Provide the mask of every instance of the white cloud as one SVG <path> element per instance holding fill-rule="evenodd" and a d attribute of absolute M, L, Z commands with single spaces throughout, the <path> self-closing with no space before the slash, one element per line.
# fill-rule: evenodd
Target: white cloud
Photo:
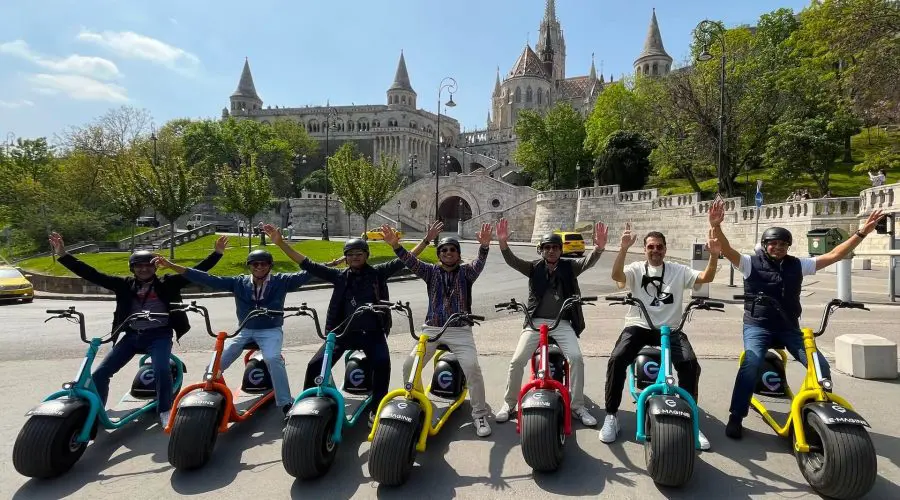
<path fill-rule="evenodd" d="M 113 62 L 103 58 L 74 54 L 64 58 L 59 58 L 44 56 L 32 50 L 24 40 L 17 40 L 0 44 L 0 52 L 24 59 L 49 70 L 61 73 L 74 73 L 100 79 L 112 79 L 121 76 L 118 68 Z"/>
<path fill-rule="evenodd" d="M 63 94 L 74 99 L 81 100 L 119 102 L 128 102 L 125 88 L 115 84 L 102 82 L 85 76 L 65 74 L 61 75 L 47 74 L 30 75 L 29 80 L 37 92 L 50 95 Z"/>
<path fill-rule="evenodd" d="M 170 23 L 174 25 L 178 25 L 179 24 L 177 19 L 175 18 L 169 18 Z"/>
<path fill-rule="evenodd" d="M 0 108 L 5 108 L 12 109 L 24 107 L 29 107 L 34 106 L 34 102 L 29 100 L 21 99 L 14 101 L 8 101 L 0 100 Z"/>
<path fill-rule="evenodd" d="M 100 33 L 83 30 L 77 35 L 77 39 L 102 46 L 122 57 L 134 59 L 141 59 L 164 65 L 170 68 L 182 71 L 189 70 L 196 67 L 200 61 L 198 57 L 189 52 L 156 39 L 132 32 L 117 32 L 105 31 Z"/>

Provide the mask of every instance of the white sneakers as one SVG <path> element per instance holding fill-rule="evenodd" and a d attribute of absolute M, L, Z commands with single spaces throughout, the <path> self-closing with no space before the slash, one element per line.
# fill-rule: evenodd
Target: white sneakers
<path fill-rule="evenodd" d="M 477 417 L 473 420 L 476 433 L 479 437 L 486 437 L 490 435 L 492 431 L 489 425 L 486 417 L 482 416 L 483 417 Z"/>
<path fill-rule="evenodd" d="M 511 405 L 504 403 L 499 412 L 495 413 L 495 421 L 499 423 L 505 422 L 510 419 L 510 414 L 515 410 L 509 406 Z"/>
<path fill-rule="evenodd" d="M 615 414 L 607 414 L 605 418 L 604 423 L 599 433 L 599 437 L 602 442 L 607 444 L 612 443 L 616 440 L 620 430 L 617 418 Z M 705 451 L 710 449 L 710 442 L 701 430 L 699 434 L 700 449 Z"/>
<path fill-rule="evenodd" d="M 605 443 L 609 444 L 615 441 L 620 431 L 620 429 L 617 418 L 615 414 L 607 414 L 600 432 L 600 440 Z"/>
<path fill-rule="evenodd" d="M 590 427 L 597 425 L 597 421 L 584 406 L 576 410 L 572 410 L 572 415 L 577 418 L 581 421 L 583 425 Z"/>
<path fill-rule="evenodd" d="M 170 415 L 170 411 L 166 411 L 159 414 L 160 423 L 162 428 L 164 429 L 168 423 Z"/>

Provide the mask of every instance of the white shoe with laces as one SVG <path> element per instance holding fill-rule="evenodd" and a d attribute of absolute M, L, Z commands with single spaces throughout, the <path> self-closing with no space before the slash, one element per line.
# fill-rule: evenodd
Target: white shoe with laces
<path fill-rule="evenodd" d="M 489 425 L 486 417 L 482 416 L 474 418 L 474 425 L 476 433 L 479 437 L 486 437 L 490 435 L 492 431 Z"/>
<path fill-rule="evenodd" d="M 511 405 L 504 403 L 500 410 L 495 414 L 495 421 L 499 423 L 505 422 L 510 419 L 510 414 L 514 412 L 514 409 L 509 406 Z"/>
<path fill-rule="evenodd" d="M 589 411 L 584 407 L 582 407 L 572 411 L 572 415 L 580 419 L 583 425 L 590 427 L 596 426 L 597 422 L 596 418 L 591 415 Z"/>
<path fill-rule="evenodd" d="M 703 430 L 699 431 L 699 436 L 700 448 L 702 451 L 706 451 L 710 449 L 711 446 L 709 441 L 702 431 Z"/>
<path fill-rule="evenodd" d="M 170 415 L 170 411 L 166 411 L 159 414 L 160 423 L 163 429 L 167 426 L 169 419 Z"/>
<path fill-rule="evenodd" d="M 600 440 L 606 444 L 612 443 L 616 440 L 620 430 L 616 415 L 614 414 L 607 414 L 605 418 L 604 423 L 600 431 Z"/>

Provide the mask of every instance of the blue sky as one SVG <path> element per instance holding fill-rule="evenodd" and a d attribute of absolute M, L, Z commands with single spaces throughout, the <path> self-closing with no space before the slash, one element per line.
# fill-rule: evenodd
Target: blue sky
<path fill-rule="evenodd" d="M 503 74 L 510 69 L 527 40 L 534 44 L 546 0 L 460 0 L 450 3 L 422 0 L 268 1 L 150 1 L 100 0 L 62 1 L 30 0 L 0 4 L 0 142 L 4 143 L 9 132 L 21 137 L 52 136 L 69 126 L 84 124 L 109 109 L 124 104 L 149 109 L 158 124 L 177 117 L 217 118 L 237 84 L 245 55 L 249 58 L 256 86 L 265 105 L 294 106 L 321 104 L 330 99 L 333 104 L 381 104 L 393 79 L 399 54 L 403 48 L 419 106 L 434 111 L 437 88 L 443 76 L 454 76 L 460 85 L 451 114 L 467 129 L 484 126 L 497 65 Z M 709 0 L 657 1 L 556 0 L 556 7 L 567 44 L 567 76 L 587 75 L 593 52 L 606 77 L 632 72 L 632 62 L 642 48 L 653 6 L 656 10 L 665 46 L 677 63 L 686 58 L 691 30 L 703 18 L 720 19 L 728 25 L 754 24 L 760 14 L 781 7 L 801 9 L 809 2 L 796 0 L 715 1 Z"/>

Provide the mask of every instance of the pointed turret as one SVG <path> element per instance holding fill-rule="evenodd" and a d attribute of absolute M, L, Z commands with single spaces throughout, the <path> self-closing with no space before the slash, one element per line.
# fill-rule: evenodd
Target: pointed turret
<path fill-rule="evenodd" d="M 666 75 L 670 70 L 672 59 L 667 53 L 664 48 L 654 7 L 652 14 L 643 49 L 634 63 L 636 74 L 641 75 Z"/>
<path fill-rule="evenodd" d="M 403 51 L 401 52 L 393 83 L 387 92 L 388 102 L 389 105 L 403 105 L 415 107 L 416 103 L 416 94 L 411 85 Z"/>
<path fill-rule="evenodd" d="M 546 0 L 544 17 L 543 21 L 546 22 L 555 21 L 557 20 L 555 8 L 555 0 Z"/>
<path fill-rule="evenodd" d="M 552 78 L 553 72 L 554 53 L 549 23 L 544 30 L 544 43 L 541 52 L 542 67 L 547 76 Z"/>
<path fill-rule="evenodd" d="M 591 65 L 589 73 L 589 78 L 591 82 L 593 82 L 597 80 L 597 74 L 595 66 L 594 55 L 594 53 L 592 53 L 592 58 Z"/>
<path fill-rule="evenodd" d="M 497 66 L 497 69 L 495 83 L 493 92 L 492 96 L 495 97 L 499 97 L 501 92 L 501 84 L 499 66 Z"/>
<path fill-rule="evenodd" d="M 263 102 L 257 93 L 250 68 L 248 57 L 245 61 L 237 88 L 230 97 L 232 111 L 248 111 L 261 109 Z"/>

